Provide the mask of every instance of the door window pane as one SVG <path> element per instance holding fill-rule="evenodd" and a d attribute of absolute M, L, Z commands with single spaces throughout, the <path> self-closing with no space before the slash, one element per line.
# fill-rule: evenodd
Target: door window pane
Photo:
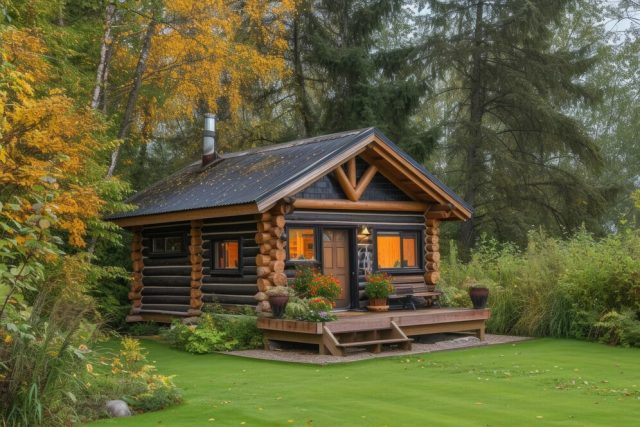
<path fill-rule="evenodd" d="M 240 245 L 238 240 L 234 239 L 235 240 L 223 240 L 214 242 L 214 269 L 221 270 L 239 270 L 239 259 Z"/>
<path fill-rule="evenodd" d="M 289 230 L 289 256 L 290 260 L 315 260 L 315 236 L 314 229 L 310 228 L 293 228 Z"/>

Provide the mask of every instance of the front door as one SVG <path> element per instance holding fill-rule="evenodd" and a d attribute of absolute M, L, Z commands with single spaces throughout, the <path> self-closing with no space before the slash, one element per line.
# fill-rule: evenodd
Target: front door
<path fill-rule="evenodd" d="M 333 229 L 324 229 L 322 236 L 322 261 L 324 274 L 331 275 L 337 278 L 340 283 L 341 289 L 341 293 L 336 302 L 336 308 L 350 308 L 350 286 L 349 263 L 349 236 L 347 230 Z"/>

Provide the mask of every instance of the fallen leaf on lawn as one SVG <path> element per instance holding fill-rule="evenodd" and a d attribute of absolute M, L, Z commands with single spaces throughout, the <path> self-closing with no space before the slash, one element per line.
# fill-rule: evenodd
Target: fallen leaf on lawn
<path fill-rule="evenodd" d="M 290 419 L 286 422 L 290 423 L 294 423 L 294 420 L 292 419 Z"/>
<path fill-rule="evenodd" d="M 208 421 L 210 422 L 215 421 L 215 418 L 209 418 Z"/>
<path fill-rule="evenodd" d="M 475 402 L 475 405 L 482 405 L 485 403 L 481 402 Z"/>

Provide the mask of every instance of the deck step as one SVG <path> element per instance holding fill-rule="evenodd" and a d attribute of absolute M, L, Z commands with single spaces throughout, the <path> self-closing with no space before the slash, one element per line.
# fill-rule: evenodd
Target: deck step
<path fill-rule="evenodd" d="M 414 340 L 407 338 L 393 338 L 391 339 L 382 339 L 378 340 L 362 341 L 343 343 L 338 344 L 339 347 L 364 347 L 381 344 L 381 345 L 388 344 L 394 344 L 411 342 Z"/>

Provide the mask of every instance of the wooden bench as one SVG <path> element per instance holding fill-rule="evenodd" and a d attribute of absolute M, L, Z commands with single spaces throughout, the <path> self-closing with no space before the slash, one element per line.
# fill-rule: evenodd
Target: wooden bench
<path fill-rule="evenodd" d="M 414 310 L 416 310 L 415 304 L 413 300 L 414 297 L 424 298 L 427 307 L 430 307 L 437 303 L 441 292 L 437 291 L 429 291 L 422 276 L 393 276 L 393 283 L 395 287 L 395 293 L 388 296 L 388 301 L 399 301 L 402 305 L 404 309 L 410 307 Z"/>

